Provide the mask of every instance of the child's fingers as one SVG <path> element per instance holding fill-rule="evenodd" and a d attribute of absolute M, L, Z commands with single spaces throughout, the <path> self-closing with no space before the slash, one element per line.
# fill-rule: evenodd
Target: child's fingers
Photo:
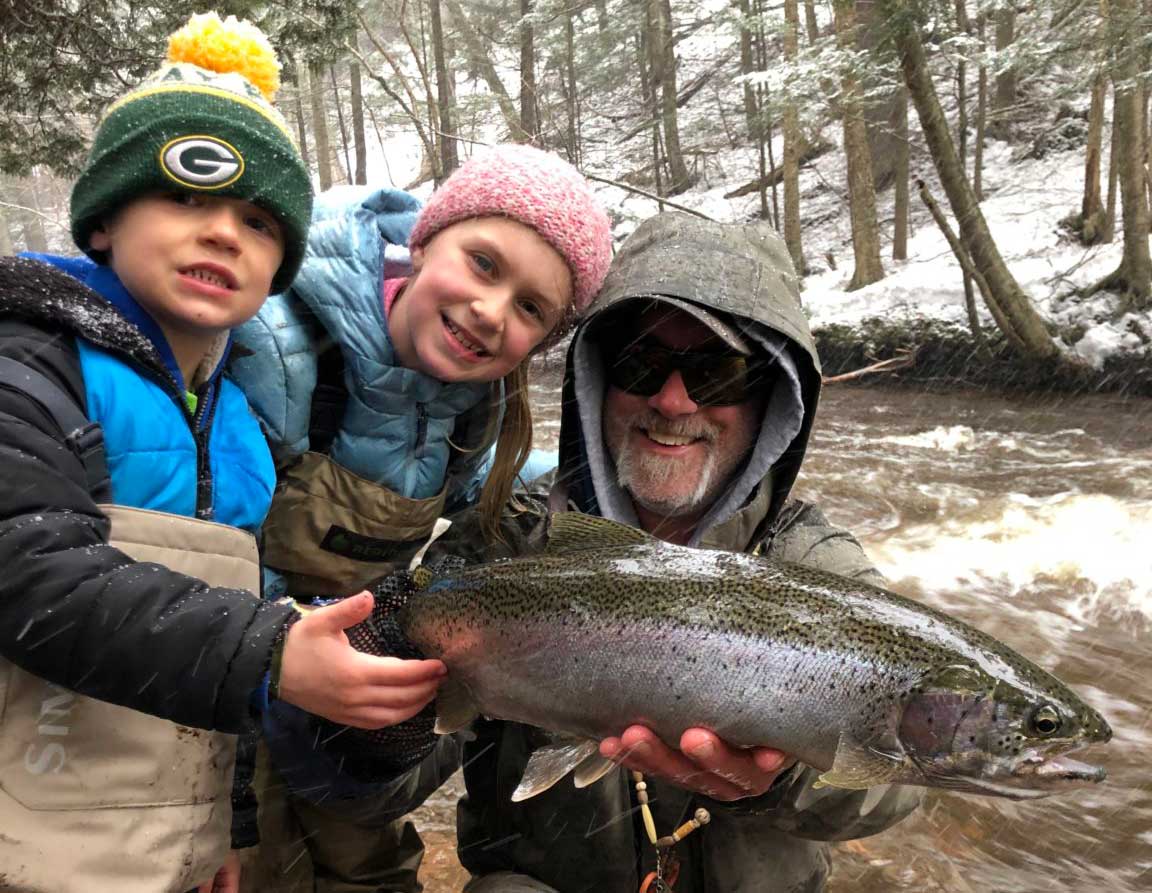
<path fill-rule="evenodd" d="M 395 725 L 411 718 L 421 711 L 424 704 L 403 708 L 389 708 L 377 707 L 363 708 L 349 711 L 335 721 L 345 725 L 362 729 L 373 730 Z"/>
<path fill-rule="evenodd" d="M 376 657 L 368 655 L 362 655 L 363 684 L 378 686 L 405 686 L 440 680 L 446 675 L 447 670 L 443 662 L 434 659 L 418 660 L 406 660 L 389 657 Z"/>
<path fill-rule="evenodd" d="M 406 686 L 365 686 L 348 693 L 343 702 L 347 707 L 353 709 L 378 707 L 388 709 L 407 708 L 414 705 L 423 706 L 436 696 L 438 686 L 435 682 Z"/>
<path fill-rule="evenodd" d="M 315 629 L 322 629 L 329 632 L 340 632 L 363 621 L 371 614 L 374 604 L 372 596 L 365 591 L 325 606 L 313 609 L 299 622 Z"/>

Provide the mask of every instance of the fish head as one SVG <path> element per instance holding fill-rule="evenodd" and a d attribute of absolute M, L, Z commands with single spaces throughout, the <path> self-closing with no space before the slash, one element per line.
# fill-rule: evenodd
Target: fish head
<path fill-rule="evenodd" d="M 1104 717 L 1051 676 L 1045 685 L 1017 684 L 995 677 L 974 664 L 944 666 L 929 673 L 911 691 L 901 718 L 899 737 L 909 759 L 922 776 L 921 784 L 954 790 L 1019 799 L 1043 797 L 1079 783 L 1100 782 L 1106 770 L 1069 758 L 1065 754 L 1091 744 L 1107 742 L 1113 734 Z"/>

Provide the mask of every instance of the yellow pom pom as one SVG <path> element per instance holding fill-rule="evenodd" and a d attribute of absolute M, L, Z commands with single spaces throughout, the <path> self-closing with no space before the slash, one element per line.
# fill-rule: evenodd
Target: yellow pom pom
<path fill-rule="evenodd" d="M 184 27 L 169 37 L 168 62 L 188 63 L 223 74 L 235 72 L 247 78 L 271 103 L 280 84 L 280 66 L 274 50 L 263 33 L 251 23 L 229 16 L 222 21 L 215 11 L 192 16 Z"/>

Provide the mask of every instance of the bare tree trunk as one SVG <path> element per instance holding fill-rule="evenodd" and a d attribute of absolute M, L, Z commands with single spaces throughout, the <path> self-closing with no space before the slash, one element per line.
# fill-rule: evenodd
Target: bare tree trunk
<path fill-rule="evenodd" d="M 535 63 L 534 28 L 528 17 L 534 9 L 534 0 L 520 0 L 519 6 L 521 18 L 520 31 L 520 118 L 522 126 L 528 140 L 536 143 L 539 139 L 539 127 L 537 111 L 537 95 L 535 73 Z"/>
<path fill-rule="evenodd" d="M 741 18 L 740 29 L 740 74 L 747 76 L 755 70 L 752 48 L 752 32 L 750 26 L 750 13 L 749 0 L 733 0 Z M 746 79 L 743 84 L 743 103 L 748 141 L 755 141 L 757 130 L 757 112 L 754 88 Z"/>
<path fill-rule="evenodd" d="M 1115 239 L 1115 233 L 1119 164 L 1118 153 L 1119 141 L 1117 134 L 1115 112 L 1115 107 L 1111 130 L 1109 168 L 1107 206 L 1106 204 L 1104 225 L 1101 242 L 1110 243 Z"/>
<path fill-rule="evenodd" d="M 1093 81 L 1089 114 L 1087 143 L 1086 148 L 1084 190 L 1082 199 L 1080 232 L 1082 241 L 1089 246 L 1100 240 L 1104 222 L 1104 207 L 1101 183 L 1102 145 L 1104 110 L 1107 81 L 1104 73 L 1099 73 Z"/>
<path fill-rule="evenodd" d="M 649 42 L 653 84 L 653 89 L 659 91 L 660 112 L 663 128 L 665 156 L 668 162 L 670 181 L 666 194 L 674 195 L 684 191 L 690 184 L 690 179 L 682 154 L 678 123 L 676 75 L 676 60 L 674 51 L 670 0 L 649 0 L 650 13 L 654 31 Z"/>
<path fill-rule="evenodd" d="M 949 200 L 953 215 L 958 222 L 963 246 L 989 289 L 983 296 L 994 316 L 1005 320 L 1005 335 L 1030 355 L 1048 358 L 1059 357 L 1059 351 L 1041 319 L 1003 261 L 959 161 L 949 133 L 947 122 L 929 73 L 917 25 L 906 15 L 907 9 L 900 0 L 882 0 L 881 5 L 893 23 L 893 37 L 901 59 L 901 68 L 938 174 Z"/>
<path fill-rule="evenodd" d="M 608 31 L 610 27 L 610 21 L 608 16 L 606 0 L 596 0 L 595 4 L 597 13 L 597 29 L 602 33 Z"/>
<path fill-rule="evenodd" d="M 819 37 L 819 28 L 815 11 L 815 4 L 814 0 L 804 0 L 804 7 L 807 36 L 809 45 L 815 44 Z"/>
<path fill-rule="evenodd" d="M 772 220 L 774 228 L 779 232 L 781 227 L 780 211 L 776 172 L 777 168 L 773 148 L 774 135 L 771 120 L 765 121 L 765 137 L 764 142 L 767 152 L 767 174 L 772 184 Z"/>
<path fill-rule="evenodd" d="M 333 180 L 331 165 L 331 153 L 323 87 L 323 66 L 319 63 L 310 63 L 309 74 L 313 130 L 316 148 L 316 159 L 321 191 L 326 190 L 331 187 Z"/>
<path fill-rule="evenodd" d="M 841 78 L 844 145 L 847 164 L 847 177 L 855 269 L 847 290 L 853 290 L 883 279 L 884 273 L 880 257 L 879 236 L 870 156 L 858 82 L 854 73 L 846 70 Z M 842 48 L 854 48 L 856 41 L 855 0 L 836 0 L 834 7 L 836 33 Z"/>
<path fill-rule="evenodd" d="M 445 0 L 450 15 L 457 24 L 470 63 L 480 74 L 496 101 L 512 139 L 517 142 L 530 142 L 523 129 L 519 114 L 496 70 L 486 49 L 472 22 L 465 12 L 458 0 Z"/>
<path fill-rule="evenodd" d="M 350 150 L 349 137 L 343 114 L 341 101 L 335 69 L 335 65 L 331 65 L 329 70 L 337 116 L 337 120 L 341 138 L 341 143 L 344 162 L 344 182 L 351 184 L 353 175 Z"/>
<path fill-rule="evenodd" d="M 433 59 L 437 88 L 437 100 L 440 136 L 440 177 L 446 179 L 459 166 L 459 161 L 456 138 L 454 88 L 447 65 L 441 18 L 441 9 L 440 0 L 430 0 L 428 7 L 432 42 Z"/>
<path fill-rule="evenodd" d="M 1101 184 L 1102 146 L 1105 101 L 1107 93 L 1107 73 L 1102 69 L 1095 76 L 1092 86 L 1088 124 L 1088 133 L 1085 154 L 1085 176 L 1080 221 L 1080 235 L 1084 244 L 1091 245 L 1099 241 L 1103 231 L 1105 214 Z M 1099 31 L 1099 51 L 1102 52 L 1107 38 L 1106 32 L 1108 0 L 1100 0 L 1101 21 Z"/>
<path fill-rule="evenodd" d="M 967 85 L 967 65 L 962 55 L 957 66 L 957 93 L 958 115 L 957 128 L 959 157 L 962 170 L 967 174 L 968 110 Z M 977 311 L 972 277 L 967 268 L 962 268 L 962 284 L 964 295 L 966 312 L 972 333 L 979 340 L 982 336 Z M 966 34 L 971 35 L 971 29 L 964 0 L 955 0 L 955 7 L 958 30 Z"/>
<path fill-rule="evenodd" d="M 878 85 L 870 79 L 863 84 L 861 89 L 874 97 L 861 104 L 866 125 L 874 190 L 880 192 L 893 182 L 895 175 L 895 161 L 898 150 L 895 131 L 899 113 L 897 89 L 886 90 L 882 96 L 876 96 Z M 879 56 L 885 40 L 887 25 L 880 16 L 874 14 L 875 0 L 856 0 L 856 46 L 873 57 Z"/>
<path fill-rule="evenodd" d="M 761 219 L 770 220 L 775 229 L 780 230 L 780 219 L 775 172 L 775 163 L 772 154 L 772 132 L 770 115 L 756 116 L 756 138 L 759 162 Z M 763 0 L 754 0 L 755 10 L 758 22 L 757 26 L 755 48 L 756 67 L 760 70 L 767 70 L 767 42 L 763 25 Z M 757 110 L 769 108 L 769 104 L 764 101 L 765 92 L 763 86 L 756 85 L 755 106 Z M 771 181 L 772 201 L 770 213 L 767 194 L 769 181 Z"/>
<path fill-rule="evenodd" d="M 643 21 L 643 25 L 636 37 L 637 65 L 640 76 L 641 96 L 644 108 L 648 110 L 651 129 L 651 143 L 654 192 L 658 197 L 664 195 L 662 172 L 663 159 L 661 153 L 660 130 L 660 118 L 657 106 L 656 89 L 650 68 L 651 53 L 650 46 L 652 30 L 650 16 L 650 8 L 646 0 L 641 0 L 642 7 L 640 11 Z"/>
<path fill-rule="evenodd" d="M 977 115 L 975 138 L 973 175 L 972 180 L 974 193 L 977 203 L 984 199 L 982 181 L 987 115 L 988 82 L 986 65 L 980 64 L 978 78 Z M 980 41 L 983 45 L 985 33 L 985 17 L 981 14 L 978 28 Z"/>
<path fill-rule="evenodd" d="M 1114 105 L 1115 130 L 1114 138 L 1119 144 L 1116 155 L 1123 217 L 1123 253 L 1119 267 L 1096 287 L 1124 292 L 1131 307 L 1138 310 L 1152 305 L 1152 259 L 1148 246 L 1149 212 L 1145 187 L 1144 148 L 1144 119 L 1141 90 L 1137 81 L 1140 65 L 1139 7 L 1131 0 L 1114 0 L 1109 19 L 1110 43 L 1115 53 L 1113 76 L 1115 94 Z"/>
<path fill-rule="evenodd" d="M 440 103 L 437 97 L 440 86 L 439 78 L 434 89 L 430 72 L 435 66 L 435 55 L 430 66 L 428 56 L 428 30 L 432 29 L 430 4 L 417 4 L 420 40 L 418 47 L 408 35 L 403 14 L 398 19 L 420 74 L 426 99 L 428 140 L 424 143 L 429 152 L 427 159 L 430 165 L 434 184 L 438 185 L 452 173 L 445 170 L 442 144 L 446 138 L 445 133 L 440 126 Z M 403 83 L 408 84 L 397 61 L 390 61 L 391 68 L 401 76 Z M 422 183 L 425 166 L 422 158 L 420 177 Z M 426 28 L 425 11 L 430 17 Z"/>
<path fill-rule="evenodd" d="M 580 167 L 582 155 L 580 132 L 580 100 L 576 76 L 575 19 L 575 12 L 569 8 L 565 16 L 565 70 L 567 122 L 567 145 L 569 162 Z"/>
<path fill-rule="evenodd" d="M 896 128 L 896 153 L 894 191 L 894 223 L 892 256 L 894 260 L 906 260 L 909 222 L 909 139 L 907 105 L 908 100 L 906 87 L 900 86 L 897 91 L 898 97 L 898 114 Z"/>
<path fill-rule="evenodd" d="M 957 124 L 958 149 L 961 166 L 966 172 L 967 166 L 967 140 L 968 122 L 967 89 L 967 64 L 962 55 L 957 64 L 956 80 L 958 113 Z M 955 0 L 955 10 L 958 28 L 962 33 L 971 34 L 964 0 Z"/>
<path fill-rule="evenodd" d="M 786 244 L 798 276 L 804 275 L 805 265 L 803 254 L 800 215 L 799 167 L 802 148 L 797 108 L 790 102 L 785 108 L 783 114 L 783 186 L 784 220 L 783 231 Z M 785 27 L 783 37 L 785 59 L 794 60 L 798 54 L 799 9 L 797 0 L 785 0 Z"/>
<path fill-rule="evenodd" d="M 1011 133 L 1011 120 L 1014 114 L 1017 94 L 1017 81 L 1015 68 L 1009 68 L 997 74 L 992 108 L 993 126 L 996 132 L 1005 137 Z M 1001 52 L 1007 49 L 1014 41 L 1015 20 L 1016 14 L 1012 7 L 1006 5 L 1001 7 L 994 13 L 996 26 L 995 33 L 997 51 Z"/>
<path fill-rule="evenodd" d="M 353 135 L 356 159 L 353 177 L 353 182 L 357 184 L 367 184 L 366 165 L 367 157 L 361 72 L 359 62 L 353 59 L 350 64 L 350 94 Z"/>
<path fill-rule="evenodd" d="M 310 168 L 310 160 L 306 129 L 306 118 L 304 110 L 303 96 L 308 90 L 306 65 L 296 64 L 290 69 L 292 73 L 291 82 L 294 88 L 294 93 L 291 104 L 294 111 L 296 122 L 298 145 L 305 168 Z"/>

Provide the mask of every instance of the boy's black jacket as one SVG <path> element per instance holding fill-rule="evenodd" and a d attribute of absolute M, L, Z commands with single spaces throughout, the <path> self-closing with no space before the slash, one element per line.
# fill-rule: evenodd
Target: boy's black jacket
<path fill-rule="evenodd" d="M 50 416 L 19 389 L 0 387 L 0 640 L 0 654 L 27 671 L 72 690 L 190 726 L 240 734 L 252 724 L 251 695 L 261 685 L 275 642 L 291 611 L 234 590 L 217 589 L 157 565 L 136 563 L 107 543 L 109 524 L 86 487 L 85 469 Z M 100 296 L 63 272 L 32 259 L 0 258 L 0 354 L 28 365 L 55 382 L 84 411 L 86 395 L 74 338 L 80 336 L 128 360 L 141 372 L 163 382 L 167 374 L 151 342 Z"/>

